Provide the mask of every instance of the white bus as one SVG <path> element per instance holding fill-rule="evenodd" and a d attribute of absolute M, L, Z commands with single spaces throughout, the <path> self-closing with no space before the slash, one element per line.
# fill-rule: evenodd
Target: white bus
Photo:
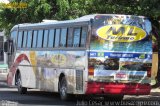
<path fill-rule="evenodd" d="M 5 44 L 5 50 L 9 55 L 9 67 L 10 69 L 7 81 L 9 85 L 17 86 L 18 90 L 21 94 L 25 94 L 27 92 L 27 88 L 35 88 L 46 91 L 53 92 L 59 92 L 62 100 L 66 100 L 69 94 L 73 94 L 80 95 L 78 94 L 91 95 L 101 95 L 105 97 L 108 95 L 112 95 L 118 98 L 122 99 L 124 95 L 146 95 L 150 94 L 151 86 L 150 87 L 152 60 L 152 27 L 150 21 L 145 17 L 139 16 L 108 14 L 96 14 L 94 15 L 89 15 L 73 20 L 62 21 L 46 22 L 30 24 L 23 24 L 15 25 L 12 29 L 10 39 Z"/>

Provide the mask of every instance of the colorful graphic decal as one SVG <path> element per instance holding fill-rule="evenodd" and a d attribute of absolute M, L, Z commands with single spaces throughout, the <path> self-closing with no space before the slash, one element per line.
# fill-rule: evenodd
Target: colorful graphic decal
<path fill-rule="evenodd" d="M 53 64 L 62 65 L 66 64 L 66 60 L 67 60 L 66 56 L 62 54 L 55 54 L 57 55 L 53 55 L 51 59 L 51 61 Z"/>
<path fill-rule="evenodd" d="M 107 25 L 102 27 L 97 30 L 97 35 L 103 39 L 111 41 L 120 42 L 130 42 L 137 41 L 141 40 L 146 37 L 146 32 L 142 29 L 135 26 L 126 25 L 120 24 L 116 24 L 114 25 Z"/>
<path fill-rule="evenodd" d="M 85 52 L 83 51 L 59 51 L 61 52 L 57 51 L 47 51 L 45 52 L 38 52 L 37 57 L 37 64 L 38 66 L 47 67 L 66 67 L 71 68 L 72 66 L 72 68 L 77 66 L 81 67 L 85 67 L 85 60 L 84 55 L 85 57 Z"/>
<path fill-rule="evenodd" d="M 119 80 L 119 81 L 123 80 L 128 81 L 139 81 L 137 82 L 144 80 L 147 76 L 147 71 L 151 70 L 152 62 L 152 43 L 151 28 L 151 24 L 149 20 L 147 18 L 135 16 L 119 15 L 99 15 L 94 17 L 93 26 L 91 41 L 90 44 L 90 51 L 88 52 L 89 60 L 89 69 L 93 69 L 93 77 L 91 78 L 101 78 L 101 81 L 105 76 L 105 79 Z"/>
<path fill-rule="evenodd" d="M 35 51 L 30 51 L 30 61 L 32 66 L 35 66 L 33 67 L 34 73 L 36 73 L 36 68 L 37 64 L 36 53 Z"/>
<path fill-rule="evenodd" d="M 18 56 L 15 61 L 13 65 L 12 64 L 10 71 L 11 69 L 11 73 L 8 74 L 7 83 L 8 85 L 12 85 L 12 83 L 14 76 L 15 75 L 17 70 L 17 66 L 24 60 L 28 61 L 30 63 L 28 58 L 26 54 L 23 53 L 21 54 L 22 53 L 18 54 Z"/>
<path fill-rule="evenodd" d="M 61 51 L 60 54 L 64 56 L 66 59 L 63 59 L 61 56 L 59 59 L 61 64 L 60 67 L 85 67 L 85 52 L 83 51 Z M 66 60 L 64 63 L 63 60 Z"/>
<path fill-rule="evenodd" d="M 69 69 L 73 68 L 76 69 L 76 67 L 80 67 L 81 69 L 85 69 L 86 61 L 86 52 L 84 51 L 26 51 L 26 54 L 29 54 L 29 59 L 31 60 L 28 60 L 26 55 L 20 55 L 21 58 L 17 58 L 18 63 L 20 61 L 22 61 L 18 59 L 27 59 L 33 67 L 33 70 L 36 76 L 36 79 L 37 83 L 41 83 L 40 86 L 45 89 L 47 86 L 53 90 L 53 84 L 55 80 L 54 79 L 56 76 L 56 71 L 53 70 L 57 69 L 56 70 L 61 68 L 64 69 Z M 9 82 L 11 82 L 10 80 Z"/>
<path fill-rule="evenodd" d="M 152 58 L 152 54 L 142 53 L 125 53 L 111 52 L 94 52 L 96 51 L 92 52 L 93 51 L 89 52 L 89 57 L 102 57 L 117 58 L 129 58 L 144 59 L 151 59 Z"/>

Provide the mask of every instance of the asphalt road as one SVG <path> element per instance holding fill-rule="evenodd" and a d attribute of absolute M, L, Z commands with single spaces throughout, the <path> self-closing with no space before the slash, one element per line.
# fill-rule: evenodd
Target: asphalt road
<path fill-rule="evenodd" d="M 77 98 L 74 98 L 74 96 L 71 100 L 67 101 L 61 101 L 59 95 L 56 93 L 44 92 L 37 90 L 29 89 L 29 91 L 28 93 L 23 95 L 19 94 L 18 93 L 16 88 L 12 87 L 8 87 L 5 81 L 5 80 L 0 80 L 0 106 L 49 106 L 47 105 L 54 106 L 60 105 L 67 106 L 73 106 L 71 105 L 78 106 L 86 106 L 90 105 L 95 106 L 160 106 L 160 89 L 153 89 L 151 93 L 151 95 L 139 96 L 125 96 L 123 100 L 124 101 L 104 101 L 103 98 L 94 98 L 94 100 L 92 99 L 86 98 L 84 99 L 85 96 L 83 96 L 83 100 L 81 97 Z M 0 78 L 1 79 L 1 76 Z"/>
<path fill-rule="evenodd" d="M 4 82 L 0 82 L 0 106 L 2 105 L 7 106 L 20 106 L 27 105 L 25 106 L 32 105 L 37 106 L 42 105 L 46 106 L 47 105 L 66 105 L 70 106 L 72 105 L 76 105 L 76 101 L 73 100 L 69 101 L 61 101 L 58 94 L 54 93 L 38 91 L 39 90 L 29 89 L 30 90 L 26 93 L 28 94 L 23 94 L 23 95 L 18 93 L 16 88 L 10 87 L 7 86 Z M 10 104 L 12 105 L 7 105 Z"/>

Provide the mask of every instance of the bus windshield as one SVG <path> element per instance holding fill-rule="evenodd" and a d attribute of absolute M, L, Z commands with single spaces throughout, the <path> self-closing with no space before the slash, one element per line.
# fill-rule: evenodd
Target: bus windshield
<path fill-rule="evenodd" d="M 92 29 L 92 34 L 90 46 L 90 50 L 89 67 L 94 67 L 94 76 L 114 76 L 115 79 L 116 74 L 120 72 L 122 75 L 118 76 L 122 78 L 124 74 L 124 77 L 126 77 L 121 79 L 125 80 L 129 80 L 131 77 L 129 78 L 125 76 L 138 75 L 142 76 L 147 75 L 146 71 L 151 68 L 152 47 L 151 32 L 152 27 L 150 22 L 147 18 L 139 16 L 121 15 L 96 15 L 94 19 Z M 116 70 L 118 71 L 113 71 Z"/>

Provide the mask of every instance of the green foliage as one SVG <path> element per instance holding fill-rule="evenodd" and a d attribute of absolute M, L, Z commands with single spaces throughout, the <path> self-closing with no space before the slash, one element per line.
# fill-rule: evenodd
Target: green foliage
<path fill-rule="evenodd" d="M 84 15 L 88 14 L 87 6 L 89 6 L 88 3 L 92 1 L 90 0 L 57 0 L 57 4 L 59 8 L 59 11 L 56 13 L 54 18 L 61 20 L 69 19 L 73 19 Z"/>
<path fill-rule="evenodd" d="M 41 22 L 42 20 L 48 18 L 49 20 L 52 16 L 53 11 L 52 10 L 51 11 L 52 7 L 48 2 L 47 0 L 29 0 L 26 2 L 28 5 L 28 7 L 26 8 L 1 8 L 0 15 L 0 28 L 5 30 L 6 31 L 6 35 L 9 35 L 9 32 L 12 27 L 17 24 L 24 23 L 28 23 Z M 16 0 L 13 0 L 12 3 L 15 2 L 17 3 Z"/>
<path fill-rule="evenodd" d="M 91 14 L 99 13 L 104 14 L 122 14 L 137 15 L 141 15 L 149 17 L 156 19 L 160 18 L 160 0 L 24 0 L 27 2 L 28 6 L 29 7 L 21 9 L 17 8 L 11 8 L 9 9 L 5 8 L 1 8 L 2 6 L 0 5 L 1 10 L 0 11 L 0 28 L 4 29 L 8 32 L 15 24 L 24 23 L 31 23 L 40 22 L 44 19 L 48 19 L 61 20 L 73 19 L 84 15 Z M 12 2 L 16 2 L 18 0 L 12 0 Z"/>

